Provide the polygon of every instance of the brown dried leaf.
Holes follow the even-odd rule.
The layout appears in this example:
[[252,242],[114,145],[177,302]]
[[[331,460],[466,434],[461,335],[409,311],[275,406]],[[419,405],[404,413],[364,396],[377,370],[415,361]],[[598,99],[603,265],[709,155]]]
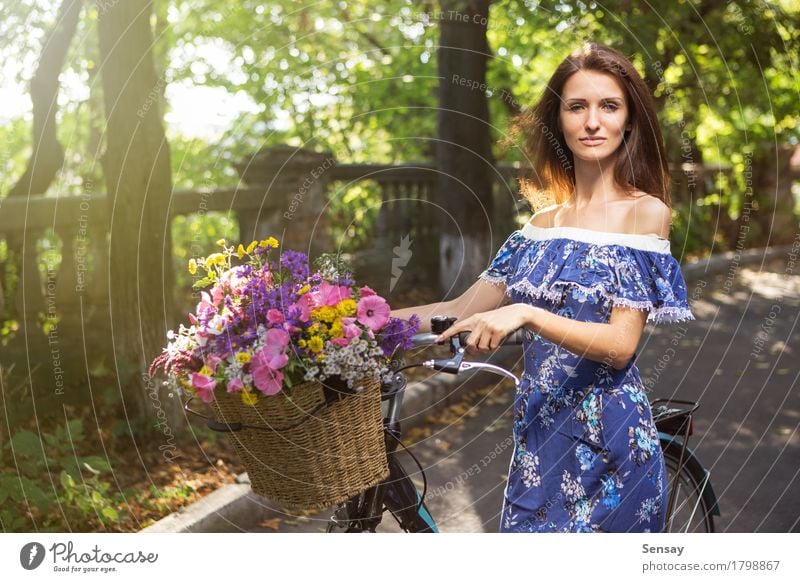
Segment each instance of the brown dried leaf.
[[273,518],[271,519],[266,519],[260,522],[259,525],[260,527],[269,529],[277,531],[281,523],[281,518]]

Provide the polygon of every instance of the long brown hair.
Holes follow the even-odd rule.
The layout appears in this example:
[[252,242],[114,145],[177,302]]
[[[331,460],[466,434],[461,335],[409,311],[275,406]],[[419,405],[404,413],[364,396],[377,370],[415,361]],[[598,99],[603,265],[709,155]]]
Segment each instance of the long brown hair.
[[624,89],[629,115],[630,130],[626,132],[617,154],[613,177],[618,185],[628,192],[639,190],[659,198],[670,208],[668,164],[663,140],[651,94],[641,77],[628,59],[616,50],[602,44],[588,42],[563,60],[554,72],[540,98],[533,107],[525,110],[514,118],[508,137],[502,143],[508,144],[521,134],[524,138],[522,150],[526,158],[532,161],[534,177],[520,177],[521,191],[536,209],[542,205],[534,199],[547,192],[559,204],[569,198],[574,188],[575,180],[573,155],[567,146],[558,123],[563,87],[570,76],[583,69],[607,73],[615,77]]

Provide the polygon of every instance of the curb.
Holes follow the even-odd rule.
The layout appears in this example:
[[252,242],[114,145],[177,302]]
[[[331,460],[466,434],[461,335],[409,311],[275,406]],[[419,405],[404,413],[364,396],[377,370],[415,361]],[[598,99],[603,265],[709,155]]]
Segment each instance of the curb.
[[[226,485],[193,503],[143,529],[138,533],[207,533],[240,532],[256,525],[268,516],[286,511],[266,499],[253,493],[246,472],[237,476],[236,483]],[[406,426],[418,426],[424,423],[426,416],[460,400],[462,395],[476,388],[486,385],[486,379],[497,377],[474,373],[464,376],[455,376],[440,374],[424,383],[418,382],[410,384],[406,389],[403,401],[401,423]],[[509,369],[520,360],[518,349],[501,349],[496,352],[475,360],[491,362]]]
[[[250,528],[281,509],[251,491],[246,472],[237,477],[237,483],[224,486],[194,503],[160,520],[138,533],[239,532]],[[485,383],[485,375],[470,375],[464,379],[442,374],[422,384],[418,382],[411,384],[407,387],[403,403],[403,423],[412,426],[423,424],[426,414],[440,410],[459,400],[463,394]],[[695,281],[742,265],[758,263],[789,253],[794,245],[784,245],[743,251],[728,251],[682,266],[682,272],[686,280]],[[510,367],[519,360],[519,351],[501,349],[481,360],[491,361],[505,367]]]

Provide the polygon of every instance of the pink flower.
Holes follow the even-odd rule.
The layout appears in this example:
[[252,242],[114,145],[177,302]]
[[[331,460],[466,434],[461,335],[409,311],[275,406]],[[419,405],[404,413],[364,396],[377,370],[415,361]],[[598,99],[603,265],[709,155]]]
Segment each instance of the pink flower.
[[202,330],[198,330],[195,334],[195,339],[200,347],[206,347],[209,335],[206,331]]
[[191,384],[196,390],[199,398],[204,402],[208,403],[213,400],[213,391],[216,385],[216,381],[209,377],[198,373],[192,373],[191,378]]
[[357,304],[357,318],[359,322],[374,331],[379,330],[385,326],[388,321],[390,313],[390,308],[387,302],[380,296],[374,295],[372,296],[362,297]]
[[262,270],[260,273],[261,278],[263,279],[268,289],[272,287],[273,279],[273,274],[271,271],[267,270]]
[[214,374],[218,365],[223,361],[220,357],[213,353],[212,353],[207,356],[205,363],[211,371]]
[[227,387],[227,393],[234,393],[239,392],[243,389],[243,385],[242,380],[238,378],[234,378],[228,382]]
[[216,306],[212,303],[212,299],[206,291],[202,291],[201,294],[201,301],[197,304],[196,311],[199,314],[206,310],[210,309],[216,311]]
[[345,347],[349,344],[350,339],[349,341],[347,338],[334,338],[328,341],[332,342],[331,343],[338,346]]
[[318,307],[325,306],[335,306],[344,299],[351,298],[351,289],[346,286],[341,286],[333,285],[324,280],[320,286],[319,290],[314,294],[316,299],[316,304]]
[[277,371],[288,363],[288,356],[286,352],[290,337],[283,329],[273,328],[266,332],[264,347],[256,353],[251,361],[251,370],[255,387],[265,395],[274,395],[282,390],[283,374]]
[[369,287],[364,285],[361,289],[361,297],[373,296],[377,293]]
[[307,322],[310,320],[310,316],[311,308],[314,307],[314,299],[310,293],[301,296],[297,303],[293,304],[290,308],[295,307],[299,308],[300,312],[298,319],[302,322]]
[[222,300],[224,295],[222,286],[219,284],[213,286],[212,291],[211,289],[213,302],[217,306]]
[[284,315],[279,311],[275,309],[270,309],[267,313],[267,321],[272,324],[279,324],[284,322]]
[[278,393],[282,390],[283,380],[283,375],[280,371],[271,369],[267,367],[261,367],[253,371],[253,380],[256,387],[259,391],[268,396],[274,395]]
[[362,333],[362,329],[355,324],[355,318],[342,318],[344,337],[349,340],[360,337]]
[[237,293],[247,284],[247,277],[242,276],[243,266],[237,266],[225,272],[220,276],[220,286],[226,285],[232,292]]
[[288,361],[288,356],[286,350],[291,336],[282,329],[274,328],[267,331],[265,337],[265,345],[260,351],[255,354],[251,364],[252,369],[266,367],[275,370],[279,369],[285,366]]

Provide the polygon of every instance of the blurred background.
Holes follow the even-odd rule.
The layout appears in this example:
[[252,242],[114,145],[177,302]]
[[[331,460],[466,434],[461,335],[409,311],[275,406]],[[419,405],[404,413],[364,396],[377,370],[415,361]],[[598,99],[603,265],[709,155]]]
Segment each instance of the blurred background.
[[672,253],[684,264],[729,251],[737,253],[795,242],[800,210],[799,93],[800,1],[686,0],[651,2],[635,0],[584,1],[350,0],[323,2],[230,0],[3,0],[0,4],[0,410],[0,526],[5,531],[136,530],[232,478],[236,462],[223,442],[198,428],[191,436],[212,449],[181,450],[185,421],[177,402],[145,375],[147,366],[196,301],[186,261],[213,252],[218,238],[239,243],[275,235],[285,247],[307,252],[340,251],[353,263],[358,281],[371,286],[397,307],[453,297],[471,285],[507,235],[550,199],[521,189],[518,180],[529,164],[518,147],[502,145],[512,117],[535,102],[558,62],[587,39],[608,44],[630,57],[654,94],[671,165],[673,218]]

